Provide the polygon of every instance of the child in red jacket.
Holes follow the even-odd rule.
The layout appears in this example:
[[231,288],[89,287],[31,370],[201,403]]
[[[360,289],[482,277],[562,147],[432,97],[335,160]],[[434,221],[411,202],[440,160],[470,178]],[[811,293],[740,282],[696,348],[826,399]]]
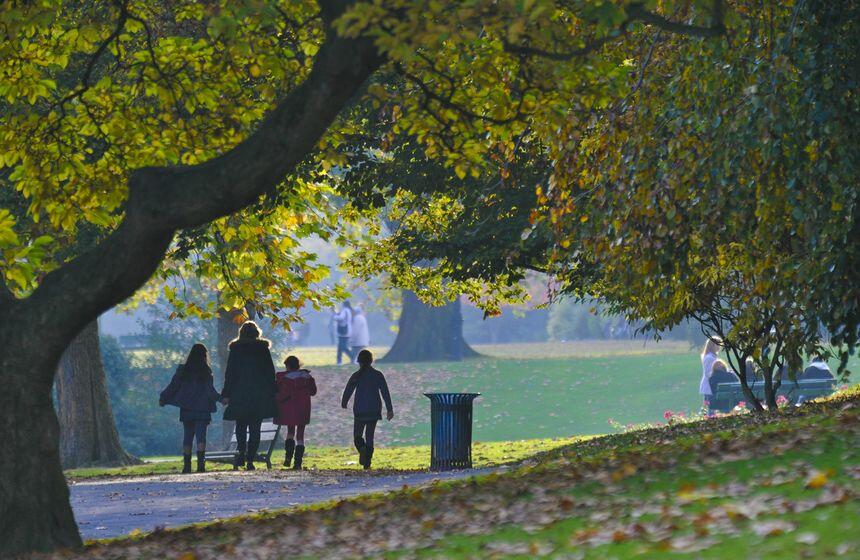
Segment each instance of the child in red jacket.
[[285,361],[286,371],[276,373],[277,392],[276,397],[279,413],[275,420],[276,425],[287,425],[287,435],[285,441],[285,467],[289,468],[291,463],[295,457],[292,469],[301,470],[303,457],[305,449],[304,440],[305,426],[310,423],[311,399],[317,392],[315,381],[308,370],[300,368],[300,364],[297,356],[289,355]]

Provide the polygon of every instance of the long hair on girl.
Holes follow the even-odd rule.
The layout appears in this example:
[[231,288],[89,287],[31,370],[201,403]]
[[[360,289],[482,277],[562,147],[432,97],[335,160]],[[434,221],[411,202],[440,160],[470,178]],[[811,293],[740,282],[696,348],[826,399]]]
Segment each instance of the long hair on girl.
[[186,379],[193,380],[204,380],[212,376],[212,370],[209,364],[207,347],[200,343],[196,343],[192,347],[188,355],[183,368],[183,374]]
[[720,350],[722,346],[722,339],[716,336],[712,336],[708,338],[705,344],[701,355],[703,356],[709,353],[716,355]]

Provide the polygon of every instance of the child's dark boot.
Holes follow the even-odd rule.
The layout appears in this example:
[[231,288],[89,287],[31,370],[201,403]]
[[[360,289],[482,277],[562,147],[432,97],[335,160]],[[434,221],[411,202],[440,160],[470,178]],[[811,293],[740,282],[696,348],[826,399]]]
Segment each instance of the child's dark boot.
[[289,468],[293,459],[294,452],[296,449],[296,444],[294,439],[290,438],[285,441],[285,456],[284,467]]
[[302,470],[302,465],[303,457],[305,450],[305,445],[297,445],[295,448],[295,461],[293,467],[294,470]]

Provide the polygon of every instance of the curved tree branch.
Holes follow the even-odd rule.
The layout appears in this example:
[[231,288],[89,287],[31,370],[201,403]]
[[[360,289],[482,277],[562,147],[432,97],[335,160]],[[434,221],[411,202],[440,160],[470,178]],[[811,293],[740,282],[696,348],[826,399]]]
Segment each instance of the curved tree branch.
[[[308,78],[277,105],[248,138],[222,155],[199,165],[143,168],[133,172],[129,180],[130,194],[125,206],[125,218],[118,228],[94,248],[47,275],[30,297],[17,303],[35,325],[33,329],[20,332],[43,332],[44,354],[59,356],[70,339],[99,314],[127,298],[155,272],[177,230],[199,226],[249,205],[274,188],[308,155],[341,110],[383,61],[371,39],[338,37],[329,26],[352,2],[321,2],[322,14],[329,28]],[[46,370],[43,382],[50,383],[54,372]],[[14,340],[7,342],[7,346],[27,342]]]
[[506,38],[502,38],[503,49],[509,53],[522,56],[543,58],[560,62],[567,61],[580,57],[586,56],[598,50],[606,44],[616,39],[621,35],[626,33],[626,29],[621,29],[620,33],[609,35],[595,40],[579,48],[561,52],[557,52],[524,45],[516,45],[509,43]]
[[630,25],[636,22],[641,22],[671,33],[693,37],[710,38],[721,36],[726,33],[724,7],[723,0],[714,0],[711,12],[712,25],[707,27],[687,24],[673,21],[661,15],[646,9],[642,3],[631,3],[626,8],[627,17],[614,32],[586,43],[580,47],[564,51],[552,51],[527,45],[514,45],[502,37],[503,51],[520,56],[544,58],[561,62],[583,57],[595,52],[608,43],[626,34]]
[[692,37],[711,38],[723,35],[726,31],[724,21],[724,9],[723,0],[714,0],[711,12],[711,16],[713,20],[712,25],[707,27],[686,24],[672,21],[661,15],[647,10],[643,5],[638,3],[629,5],[626,10],[631,22],[638,21],[657,27],[668,32]]

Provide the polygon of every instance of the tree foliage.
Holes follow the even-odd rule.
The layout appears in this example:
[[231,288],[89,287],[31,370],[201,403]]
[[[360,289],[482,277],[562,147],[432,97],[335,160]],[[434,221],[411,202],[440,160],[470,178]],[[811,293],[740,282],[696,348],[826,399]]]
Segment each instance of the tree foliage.
[[[44,2],[6,12],[3,20],[19,43],[7,42],[3,59],[5,82],[0,91],[7,108],[3,122],[2,163],[10,170],[5,178],[26,203],[15,213],[0,209],[0,237],[3,271],[10,289],[22,296],[32,291],[41,276],[79,253],[68,249],[82,229],[110,231],[122,220],[128,174],[136,168],[155,165],[192,165],[209,159],[244,138],[281,94],[305,79],[323,34],[318,8],[314,3],[226,3],[182,2],[177,4],[121,2],[111,4],[83,3],[69,10],[60,3]],[[326,269],[298,247],[301,239],[313,235],[331,236],[337,221],[330,190],[316,180],[297,181],[269,197],[268,203],[204,227],[184,232],[172,247],[149,292],[162,289],[180,316],[214,314],[213,307],[240,308],[249,300],[287,322],[310,297],[313,303],[327,302],[332,295],[314,285],[326,275]],[[220,293],[220,299],[204,301],[190,297],[186,282],[193,278]]]
[[557,188],[546,194],[549,212],[561,244],[579,242],[597,273],[584,282],[573,277],[571,288],[597,294],[656,330],[663,330],[689,316],[699,320],[707,332],[723,334],[740,372],[746,357],[752,357],[766,374],[766,383],[784,366],[797,373],[806,354],[822,351],[821,325],[828,328],[845,364],[858,335],[857,246],[857,176],[860,160],[857,137],[860,109],[858,101],[857,10],[855,5],[808,2],[770,6],[760,13],[741,4],[726,39],[692,47],[671,39],[657,43],[644,80],[624,107],[593,120],[576,142],[577,150],[561,152],[554,169]]
[[[609,204],[637,167],[612,163],[622,153],[674,154],[675,145],[648,118],[674,103],[659,90],[639,106],[646,81],[639,79],[651,56],[647,38],[660,33],[659,58],[676,69],[659,75],[662,80],[682,77],[672,90],[704,105],[721,90],[718,75],[735,54],[753,55],[736,62],[742,68],[778,39],[791,7],[704,0],[629,1],[581,0],[372,1],[321,0],[317,3],[257,0],[150,2],[123,0],[73,3],[43,0],[2,4],[0,152],[3,178],[27,210],[0,214],[3,285],[0,296],[0,368],[9,379],[0,407],[10,449],[23,447],[26,435],[18,427],[22,416],[35,417],[48,435],[31,458],[5,463],[0,474],[21,484],[0,490],[4,512],[16,511],[14,522],[0,528],[0,539],[15,551],[80,544],[58,462],[48,395],[57,359],[76,333],[105,309],[129,297],[155,273],[170,251],[177,275],[206,274],[225,259],[246,278],[287,264],[291,255],[302,272],[284,267],[286,281],[297,283],[295,294],[278,278],[260,277],[273,308],[299,305],[314,280],[315,264],[297,248],[272,261],[258,256],[258,243],[291,250],[302,235],[307,206],[325,196],[316,185],[322,175],[334,176],[349,160],[343,150],[364,124],[349,111],[363,91],[391,115],[390,135],[381,137],[378,148],[388,151],[403,134],[414,140],[428,160],[439,160],[460,180],[505,174],[525,141],[552,165],[552,175],[533,196],[538,212],[529,213],[521,242],[544,217],[553,242],[543,259],[564,283],[592,267],[608,271],[595,248],[604,230],[587,242],[577,225],[616,224]],[[468,206],[437,192],[428,219],[403,215],[425,230],[447,220],[469,229]],[[661,181],[648,180],[634,202],[629,224],[634,228],[639,210],[662,216],[647,190],[680,178],[670,160],[655,162]],[[822,137],[806,154],[847,176],[853,163],[839,169],[837,148]],[[467,201],[491,207],[498,229],[509,216],[518,224],[526,218],[487,193]],[[88,225],[100,228],[95,245],[85,252],[63,253],[63,247]],[[747,152],[768,164],[755,172],[777,184],[778,168],[773,153],[763,149]],[[824,197],[835,214],[854,212],[852,197]],[[280,211],[224,218],[273,200]],[[692,134],[678,163],[699,161]],[[241,303],[251,292],[228,286],[228,304]],[[630,150],[624,150],[624,121],[649,134],[630,135]],[[853,109],[856,98],[823,97],[827,102]],[[765,66],[798,65],[788,56],[776,57]],[[852,325],[830,308],[830,326]],[[784,80],[787,100],[803,80]],[[850,140],[851,118],[833,136]],[[834,225],[826,238],[838,243],[844,230]],[[427,279],[423,283],[444,288],[445,279]],[[696,99],[697,73],[706,87]],[[532,195],[524,190],[515,194],[527,202]],[[470,270],[451,261],[450,271]],[[690,218],[703,210],[690,203]],[[38,333],[40,348],[27,348]],[[757,182],[738,182],[749,191]],[[649,147],[649,137],[666,141]],[[691,186],[679,180],[678,193]],[[740,32],[740,46],[729,43]]]
[[[726,35],[702,42],[679,36],[666,27],[624,28],[622,40],[600,46],[601,60],[621,61],[611,88],[589,97],[581,89],[563,111],[554,111],[550,95],[538,107],[524,103],[520,110],[532,110],[527,127],[512,127],[511,143],[497,142],[467,162],[458,159],[448,170],[418,156],[398,141],[358,169],[358,176],[397,196],[406,220],[374,258],[383,268],[399,270],[431,257],[441,263],[432,271],[450,280],[480,279],[495,286],[520,277],[525,268],[547,271],[556,281],[557,291],[597,298],[646,329],[660,334],[688,320],[697,321],[706,334],[720,334],[737,372],[744,371],[746,358],[756,361],[773,393],[781,381],[778,371],[799,372],[805,355],[830,350],[838,353],[844,365],[857,340],[860,305],[857,288],[858,105],[857,10],[853,3],[804,2],[775,4],[733,2],[718,21]],[[520,68],[540,69],[547,60],[574,65],[582,60],[536,44],[538,38],[528,37],[525,47],[500,38],[498,69],[506,53],[518,52]],[[480,96],[434,96],[413,82],[415,100],[462,115],[479,111]],[[445,126],[424,130],[408,126],[395,103],[391,111],[392,133],[444,139]],[[482,132],[493,139],[500,124],[490,119]],[[562,80],[557,90],[572,95],[577,86]]]

